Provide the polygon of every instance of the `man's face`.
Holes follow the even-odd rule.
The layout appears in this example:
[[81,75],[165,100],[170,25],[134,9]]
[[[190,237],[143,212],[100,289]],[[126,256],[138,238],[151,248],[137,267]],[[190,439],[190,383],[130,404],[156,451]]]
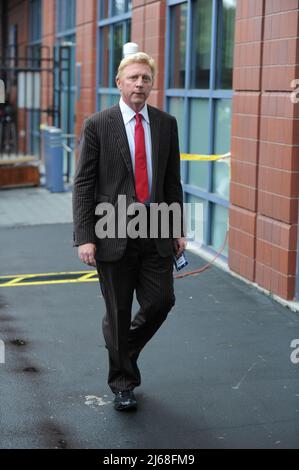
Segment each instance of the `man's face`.
[[125,67],[120,77],[116,80],[117,86],[125,103],[135,111],[137,112],[142,109],[152,89],[153,83],[153,79],[152,75],[151,68],[146,64],[133,63]]

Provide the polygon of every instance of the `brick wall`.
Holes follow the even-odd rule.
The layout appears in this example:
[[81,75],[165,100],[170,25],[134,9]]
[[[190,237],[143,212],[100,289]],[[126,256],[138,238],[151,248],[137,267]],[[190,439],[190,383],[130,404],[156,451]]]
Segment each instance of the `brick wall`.
[[235,91],[233,102],[231,194],[229,245],[229,266],[234,271],[285,299],[294,299],[295,292],[299,177],[299,105],[294,105],[290,99],[292,79],[299,78],[299,43],[298,38],[299,0],[238,0],[237,5],[233,87]]
[[29,0],[11,0],[6,7],[7,8],[8,32],[10,26],[17,25],[19,54],[23,53],[28,40],[28,29],[29,23],[28,25],[29,15]]
[[[43,57],[47,57],[47,53],[51,57],[53,57],[53,48],[55,44],[55,36],[56,32],[55,19],[56,12],[55,5],[57,1],[53,0],[42,1],[42,46],[49,48],[42,50]],[[41,81],[42,87],[42,93],[41,97],[42,103],[42,109],[46,109],[53,100],[53,76],[47,72],[43,72]],[[52,122],[49,121],[49,117],[45,113],[41,117],[42,123],[54,124],[53,120],[52,118]],[[43,67],[46,65],[43,63]]]
[[97,15],[97,0],[77,0],[77,22],[76,41],[77,45],[76,52],[76,62],[81,64],[81,82],[80,99],[76,101],[76,121],[75,134],[79,137],[82,124],[85,118],[96,111],[96,69],[97,27],[96,23]]

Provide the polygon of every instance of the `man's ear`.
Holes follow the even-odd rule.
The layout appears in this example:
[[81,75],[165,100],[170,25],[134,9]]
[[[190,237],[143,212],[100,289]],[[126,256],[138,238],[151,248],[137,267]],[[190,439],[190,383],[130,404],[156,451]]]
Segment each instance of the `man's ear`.
[[121,87],[119,78],[116,78],[115,81],[118,89],[121,91]]

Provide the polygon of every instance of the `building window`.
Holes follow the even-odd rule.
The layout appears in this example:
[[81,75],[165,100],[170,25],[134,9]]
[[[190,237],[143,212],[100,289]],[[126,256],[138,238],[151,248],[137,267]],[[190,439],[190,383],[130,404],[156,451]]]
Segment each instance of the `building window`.
[[171,9],[171,26],[170,33],[171,37],[170,44],[170,68],[171,72],[169,75],[169,88],[184,88],[185,84],[186,51],[186,39],[187,17],[187,4],[183,3],[175,6]]
[[[189,148],[188,153],[197,154],[199,153],[198,149],[201,148],[200,153],[205,154],[209,154],[209,103],[207,99],[199,99],[195,98],[190,100],[190,118],[189,141]],[[204,190],[208,191],[209,182],[208,178],[209,172],[209,164],[203,161],[199,163],[197,162],[190,162],[188,170],[188,184],[191,185],[198,186]],[[201,130],[199,133],[199,127]]]
[[[60,69],[60,76],[56,76],[55,101],[56,106],[60,111],[59,116],[55,114],[55,125],[61,128],[67,146],[74,149],[75,147],[75,137],[74,133],[75,123],[75,105],[76,87],[75,83],[76,63],[76,16],[77,0],[56,0],[56,44],[55,57]],[[68,177],[74,175],[74,161],[71,157],[71,153],[65,152],[64,157],[64,172]]]
[[[216,154],[222,154],[227,152],[230,148],[231,122],[231,99],[220,99],[215,101],[215,120],[214,143],[214,150]],[[221,160],[218,162],[212,164],[213,171],[212,186],[212,191],[221,197],[227,199],[229,198],[229,160]]]
[[131,35],[131,16],[132,2],[128,0],[105,0],[100,2],[98,28],[99,26],[98,63],[99,78],[98,83],[98,109],[102,110],[118,102],[119,98],[119,92],[115,83],[115,77],[117,73],[118,66],[122,58],[122,50],[123,44],[130,41]]
[[[56,0],[56,44],[57,48],[56,53],[56,60],[60,62],[60,66],[62,69],[60,80],[60,97],[58,96],[59,90],[55,90],[57,95],[56,98],[60,100],[60,107],[61,111],[60,124],[65,134],[73,134],[74,129],[75,115],[74,111],[75,105],[75,68],[76,46],[76,8],[77,4],[76,0]],[[60,52],[59,52],[59,46],[68,46],[70,50],[64,49]],[[68,70],[68,66],[70,70],[70,74]],[[68,102],[70,96],[70,104]]]
[[[211,207],[211,241],[210,246],[215,250],[219,250],[219,248],[223,246],[228,228],[228,208],[222,206],[218,204],[213,204],[212,202]],[[223,255],[228,256],[228,248],[226,244],[222,253]]]
[[194,2],[193,6],[192,23],[191,70],[191,88],[199,88],[208,89],[210,81],[211,51],[211,47],[212,13],[212,0],[201,0]]
[[31,45],[34,42],[39,41],[40,43],[42,36],[42,9],[41,0],[31,0],[29,6],[29,36]]
[[76,0],[56,0],[56,33],[60,33],[64,32],[65,35],[68,30],[73,30],[76,26]]
[[216,86],[220,89],[231,89],[232,87],[233,54],[234,46],[235,11],[236,0],[224,0],[220,2],[220,8],[218,18],[217,56],[217,82]]
[[132,7],[132,0],[100,0],[100,18],[106,18],[121,15],[130,11]]
[[[165,105],[168,111],[176,117],[178,122],[181,152],[195,154],[222,154],[230,151],[232,82],[232,73],[236,0],[168,0],[167,20],[166,75]],[[229,200],[229,181],[230,175],[228,162],[225,160],[217,162],[185,162],[181,163],[185,200],[189,202],[204,201],[204,245],[215,251],[222,246],[226,234]]]
[[184,126],[184,98],[180,97],[171,97],[168,101],[168,112],[176,117],[178,125],[179,136],[179,140],[181,148],[185,148],[185,144],[184,139],[185,139]]

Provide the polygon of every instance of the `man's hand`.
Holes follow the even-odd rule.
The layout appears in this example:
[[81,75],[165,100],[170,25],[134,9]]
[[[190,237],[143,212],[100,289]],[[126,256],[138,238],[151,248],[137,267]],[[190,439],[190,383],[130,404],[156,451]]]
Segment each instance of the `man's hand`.
[[181,238],[177,238],[173,240],[174,248],[176,257],[178,258],[183,252],[185,250],[187,243],[185,238],[183,237]]
[[95,255],[96,251],[96,245],[93,243],[85,243],[87,244],[80,245],[78,248],[78,255],[81,261],[87,265],[96,267]]

